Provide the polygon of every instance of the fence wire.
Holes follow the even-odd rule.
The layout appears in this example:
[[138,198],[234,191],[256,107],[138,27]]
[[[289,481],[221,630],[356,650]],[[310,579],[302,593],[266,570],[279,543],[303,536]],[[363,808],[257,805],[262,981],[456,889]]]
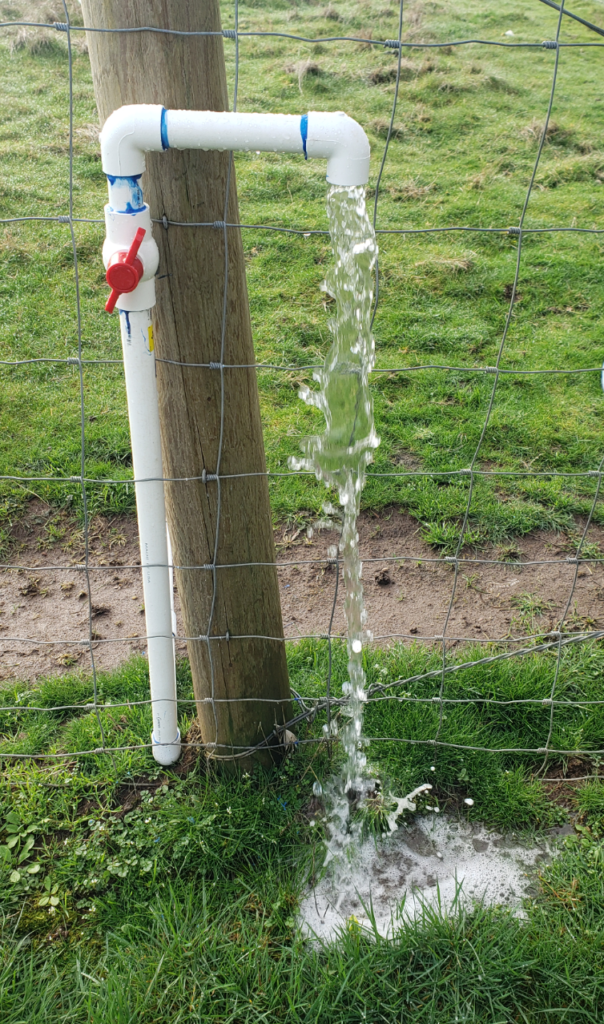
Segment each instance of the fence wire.
[[[475,38],[420,42],[403,40],[404,0],[399,0],[397,39],[380,39],[342,35],[311,37],[277,31],[241,30],[235,1],[234,27],[217,32],[183,32],[151,26],[122,29],[97,29],[71,24],[66,0],[62,0],[65,21],[49,24],[31,21],[0,22],[0,28],[53,29],[67,39],[68,59],[69,119],[69,214],[1,217],[0,223],[49,222],[65,225],[69,232],[74,266],[77,357],[43,357],[0,361],[7,371],[44,363],[70,365],[78,373],[80,412],[80,472],[77,476],[4,474],[0,480],[24,485],[42,481],[80,486],[82,496],[84,561],[78,564],[31,566],[5,561],[2,569],[42,573],[67,569],[80,574],[87,584],[88,637],[84,639],[3,636],[2,643],[86,648],[89,657],[93,700],[79,703],[46,706],[27,702],[0,707],[0,713],[50,712],[94,713],[102,743],[93,749],[37,754],[2,751],[0,760],[67,760],[91,755],[150,749],[151,744],[108,745],[101,711],[149,706],[151,699],[104,702],[99,695],[95,650],[101,645],[130,644],[133,637],[96,638],[93,626],[93,579],[96,573],[115,572],[115,566],[91,564],[89,486],[100,484],[130,488],[134,480],[89,477],[86,473],[86,428],[84,370],[87,366],[121,364],[121,358],[88,358],[83,355],[81,298],[76,225],[104,223],[103,219],[74,216],[74,103],[72,34],[87,32],[159,33],[174,36],[222,36],[235,50],[233,110],[237,109],[241,39],[274,38],[309,44],[348,43],[391,50],[397,57],[396,78],[386,137],[375,185],[372,220],[377,235],[427,235],[453,233],[482,233],[517,238],[516,265],[506,318],[494,366],[468,367],[437,363],[375,368],[372,374],[396,377],[430,370],[493,378],[483,424],[469,467],[452,470],[368,471],[368,478],[433,479],[467,478],[468,492],[454,556],[421,557],[421,561],[451,567],[452,584],[440,635],[398,632],[373,636],[374,642],[420,640],[440,648],[440,667],[368,686],[367,704],[388,701],[438,708],[438,724],[433,738],[371,736],[371,743],[398,743],[468,751],[543,755],[543,767],[551,755],[599,758],[604,751],[593,747],[562,749],[552,746],[555,709],[603,706],[604,700],[557,697],[563,650],[604,639],[604,629],[565,630],[581,566],[604,561],[583,551],[601,491],[604,457],[595,468],[577,472],[485,469],[477,465],[494,409],[501,376],[601,374],[601,367],[524,369],[502,367],[522,263],[523,241],[529,235],[572,233],[599,236],[604,228],[581,226],[524,227],[542,155],[555,97],[563,50],[604,46],[604,42],[565,42],[560,38],[564,15],[602,36],[604,31],[550,0],[540,0],[558,13],[554,39],[519,42]],[[518,224],[497,226],[447,225],[436,227],[378,227],[380,191],[393,136],[399,96],[403,53],[408,50],[430,50],[467,46],[552,51],[553,67],[545,120]],[[182,222],[163,218],[154,222],[166,228],[214,229],[222,235],[224,246],[223,308],[219,350],[213,363],[193,363],[157,359],[172,365],[220,373],[221,420],[216,471],[201,477],[163,477],[164,482],[202,481],[216,485],[218,513],[212,564],[172,566],[183,571],[205,571],[212,574],[213,597],[205,635],[176,637],[177,641],[206,642],[210,667],[210,696],[203,701],[179,697],[178,707],[193,710],[203,702],[212,705],[217,732],[214,743],[184,742],[182,747],[201,748],[214,757],[245,757],[267,746],[285,744],[283,728],[293,729],[325,712],[329,737],[309,735],[296,740],[302,745],[332,742],[330,722],[347,704],[349,698],[333,696],[333,642],[341,637],[333,631],[340,584],[340,558],[281,558],[277,570],[303,565],[335,566],[333,596],[327,632],[291,636],[287,640],[320,639],[327,642],[328,657],[324,698],[292,691],[298,713],[254,747],[219,749],[216,705],[231,702],[214,696],[213,641],[267,639],[283,642],[283,638],[213,633],[219,570],[274,564],[255,562],[218,564],[222,481],[244,476],[314,476],[311,472],[290,471],[242,474],[221,473],[225,412],[225,373],[245,369],[285,373],[317,370],[321,365],[233,364],[226,361],[229,230],[234,229],[282,233],[303,239],[330,234],[321,228],[227,222],[227,211],[233,160],[231,153],[226,183],[223,220],[211,222]],[[592,503],[572,557],[525,560],[480,557],[463,553],[477,479],[484,477],[590,479],[596,483]],[[462,568],[470,565],[543,566],[568,565],[574,569],[558,628],[516,637],[490,638],[459,636],[449,631]],[[447,706],[537,706],[550,710],[543,745],[536,747],[508,746],[493,747],[449,742],[441,737]],[[445,684],[453,674],[541,653],[555,654],[549,696],[504,700],[493,697],[448,697]],[[497,647],[497,652],[481,658],[451,661],[451,646],[459,643]],[[364,563],[417,562],[418,556],[404,551],[363,559]],[[408,687],[432,680],[437,687],[431,697],[409,694]],[[380,279],[378,262],[372,323],[380,313]],[[278,704],[280,700],[241,697],[236,700]],[[140,571],[138,563],[121,565],[119,569]],[[147,642],[151,636],[141,633],[135,639]]]

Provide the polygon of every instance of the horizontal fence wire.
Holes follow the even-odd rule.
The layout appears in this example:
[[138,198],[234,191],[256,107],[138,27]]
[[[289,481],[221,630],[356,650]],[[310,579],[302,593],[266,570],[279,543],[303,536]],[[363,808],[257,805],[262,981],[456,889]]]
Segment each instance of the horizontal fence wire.
[[[145,563],[150,568],[166,568],[184,571],[211,571],[218,569],[246,568],[256,566],[274,566],[278,569],[301,565],[332,566],[336,564],[334,559],[330,557],[308,559],[294,559],[282,561],[222,563],[195,565],[181,565],[177,563],[151,562]],[[559,559],[492,559],[460,556],[457,560],[459,564],[476,565],[500,565],[519,568],[538,565],[564,565],[600,563],[604,560],[603,556],[585,556],[578,559],[571,556]],[[456,560],[454,556],[426,557],[422,555],[386,554],[382,556],[364,557],[363,562],[369,564],[387,562],[421,562],[453,566]],[[74,572],[87,570],[85,565],[76,563],[64,565],[26,565],[18,563],[3,563],[3,568],[25,572],[44,572],[62,570]],[[117,570],[140,569],[140,562],[116,565],[94,565],[89,567],[91,572],[116,572]]]
[[[406,49],[428,49],[475,44],[509,48],[540,48],[553,49],[559,47],[573,47],[589,45],[584,43],[567,43],[557,40],[550,40],[530,42],[506,42],[474,38],[436,42],[407,42],[401,39],[391,40],[376,40],[358,36],[328,36],[308,37],[295,34],[273,31],[243,31],[239,29],[216,31],[207,31],[179,30],[154,26],[148,26],[117,28],[102,28],[81,26],[68,22],[50,22],[16,21],[0,22],[0,28],[22,27],[52,29],[69,34],[73,32],[85,32],[109,34],[133,34],[146,32],[184,37],[222,37],[236,42],[241,38],[283,38],[299,42],[314,44],[329,42],[349,42],[369,46],[383,47],[395,50]],[[591,45],[604,46],[604,44],[593,43]]]
[[[0,714],[75,712],[95,715],[102,743],[97,748],[64,752],[23,753],[2,749],[0,759],[54,761],[151,749],[151,743],[111,745],[107,742],[102,715],[109,710],[151,706],[151,699],[106,701],[100,696],[95,651],[102,645],[146,642],[160,634],[99,638],[93,630],[92,579],[97,572],[141,571],[139,562],[115,566],[91,564],[88,486],[100,484],[119,486],[160,479],[166,482],[199,482],[219,488],[218,518],[213,561],[203,565],[170,564],[171,570],[212,572],[214,581],[212,605],[206,631],[198,636],[174,635],[179,642],[206,644],[210,666],[210,694],[202,699],[178,697],[178,707],[194,711],[205,703],[213,707],[238,701],[289,705],[289,700],[256,697],[220,698],[214,695],[212,642],[262,640],[284,643],[284,637],[241,634],[214,634],[212,627],[217,595],[216,571],[276,565],[272,562],[218,563],[221,481],[254,476],[314,476],[308,471],[221,473],[222,443],[215,472],[191,477],[133,478],[95,478],[86,475],[84,370],[88,366],[122,364],[121,358],[86,358],[83,353],[81,304],[76,224],[104,224],[102,218],[74,217],[74,126],[72,33],[156,33],[173,36],[221,36],[235,47],[234,100],[236,110],[241,40],[277,38],[306,44],[349,43],[390,51],[397,57],[397,73],[387,135],[374,192],[373,222],[376,234],[396,236],[471,233],[507,236],[517,240],[515,276],[495,366],[458,366],[438,363],[374,368],[372,374],[393,376],[430,371],[492,376],[490,396],[479,439],[468,467],[449,470],[370,471],[368,478],[467,479],[468,493],[454,556],[427,557],[401,552],[362,559],[367,563],[429,563],[447,566],[452,572],[452,585],[441,635],[389,633],[372,636],[373,641],[412,640],[440,646],[440,667],[367,686],[367,703],[388,701],[437,708],[439,719],[433,738],[371,736],[371,743],[396,743],[468,751],[537,755],[567,757],[573,755],[597,760],[604,752],[596,747],[564,749],[552,745],[555,708],[585,708],[604,705],[604,699],[567,699],[557,695],[564,649],[604,640],[604,629],[564,630],[576,589],[579,567],[604,561],[583,550],[600,495],[604,459],[594,468],[577,472],[485,469],[477,465],[495,404],[500,376],[601,374],[601,367],[527,369],[502,366],[518,285],[525,236],[562,233],[600,235],[604,228],[554,225],[529,227],[525,221],[553,107],[562,50],[604,46],[604,42],[565,42],[559,38],[564,15],[602,36],[604,31],[550,0],[541,1],[558,12],[555,39],[521,42],[474,38],[427,42],[403,40],[403,0],[399,2],[398,39],[375,39],[344,35],[306,36],[279,31],[240,30],[236,2],[234,28],[213,32],[185,32],[153,26],[119,29],[99,29],[71,24],[66,1],[62,1],[66,21],[49,23],[29,21],[0,22],[0,28],[48,29],[64,35],[67,41],[69,98],[69,214],[1,217],[0,224],[48,222],[68,227],[73,251],[78,356],[0,360],[6,371],[39,364],[62,364],[78,373],[80,392],[80,473],[76,476],[2,474],[0,480],[22,484],[38,481],[79,485],[82,494],[84,561],[63,565],[26,565],[8,561],[2,564],[5,572],[82,572],[87,584],[88,637],[47,639],[4,635],[1,642],[27,645],[84,647],[88,650],[91,670],[91,700],[50,706],[35,703],[36,689],[18,695],[15,704],[0,705]],[[378,227],[378,212],[381,182],[393,135],[398,102],[403,50],[436,50],[467,45],[553,52],[552,79],[545,121],[518,226],[445,225],[433,227]],[[589,479],[596,484],[590,507],[572,557],[544,559],[479,557],[464,552],[476,480],[483,477]],[[564,565],[574,570],[558,629],[497,638],[458,636],[449,629],[461,568],[467,565],[498,565],[511,567]],[[333,628],[340,576],[340,557],[279,559],[276,570],[304,565],[336,567],[329,631],[289,636],[292,642],[308,639],[327,642],[329,655],[324,698],[291,692],[298,709],[291,719],[253,747],[239,747],[211,742],[183,742],[183,748],[200,749],[213,758],[244,759],[265,748],[292,748],[286,732],[326,714],[328,724],[349,705],[349,697],[333,695],[332,643],[343,639]],[[445,707],[458,705],[488,707],[528,706],[549,709],[548,725],[542,746],[486,746],[451,743],[442,736]],[[445,691],[446,680],[454,674],[538,654],[555,654],[549,696],[505,700],[484,696],[451,697]],[[226,362],[228,243],[230,230],[266,231],[305,238],[330,235],[325,229],[267,224],[230,223],[226,219],[232,155],[225,193],[224,220],[210,222],[154,221],[165,228],[212,229],[222,232],[225,252],[221,346],[215,363],[189,363],[163,359],[159,361],[183,368],[216,371],[221,379],[221,421],[224,426],[224,373],[244,369],[300,375],[320,369],[322,364],[282,365],[265,363],[233,364]],[[449,654],[453,643],[512,647],[480,658],[452,661]],[[428,697],[406,693],[409,686],[432,680],[438,691]],[[296,745],[326,744],[325,735],[294,737]],[[373,317],[379,314],[379,263]],[[600,778],[599,772],[579,778]]]

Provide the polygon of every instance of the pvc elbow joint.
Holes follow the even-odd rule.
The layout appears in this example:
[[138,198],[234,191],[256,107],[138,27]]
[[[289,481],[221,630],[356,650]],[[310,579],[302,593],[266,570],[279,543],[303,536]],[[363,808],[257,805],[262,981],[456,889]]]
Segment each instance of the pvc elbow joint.
[[306,137],[304,151],[309,158],[327,158],[327,181],[331,184],[343,186],[361,186],[367,183],[369,175],[370,149],[366,134],[358,123],[343,112],[330,113],[310,112],[302,121],[302,133],[306,119]]
[[142,104],[124,106],[113,112],[106,121],[100,134],[102,163],[103,171],[110,177],[131,178],[140,176],[145,171],[145,152],[163,151],[167,146],[162,145],[162,118],[166,110],[160,105],[149,105]]

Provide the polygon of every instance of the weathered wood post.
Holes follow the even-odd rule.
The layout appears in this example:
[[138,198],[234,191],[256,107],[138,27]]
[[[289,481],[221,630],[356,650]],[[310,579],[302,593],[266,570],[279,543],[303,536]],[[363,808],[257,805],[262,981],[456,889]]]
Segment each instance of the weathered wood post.
[[[203,743],[217,743],[216,754],[225,755],[255,744],[290,717],[289,691],[256,374],[242,244],[239,228],[160,226],[153,230],[161,252],[156,306],[153,312],[157,357],[157,374],[165,477],[176,478],[166,484],[167,514],[193,678]],[[98,30],[152,26],[180,31],[218,32],[207,37],[144,32],[89,32],[87,38],[100,123],[114,110],[129,103],[158,103],[173,109],[226,110],[229,105],[218,0],[81,0],[85,24]],[[162,154],[148,154],[143,186],[152,217],[165,222],[225,222],[240,223],[234,170],[230,153],[171,150]],[[266,750],[257,757],[267,764],[273,758]],[[213,363],[213,369],[189,365]],[[248,368],[220,368],[222,363]]]

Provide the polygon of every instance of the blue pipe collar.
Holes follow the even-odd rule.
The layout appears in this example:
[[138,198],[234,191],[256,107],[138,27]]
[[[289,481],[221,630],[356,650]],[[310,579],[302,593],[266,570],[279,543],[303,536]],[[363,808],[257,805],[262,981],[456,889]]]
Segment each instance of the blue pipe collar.
[[167,117],[168,111],[164,108],[162,108],[160,126],[161,140],[162,146],[164,151],[170,148],[169,144],[168,135],[168,130]]
[[306,160],[308,159],[307,148],[308,124],[308,114],[306,114],[301,116],[300,125],[300,129],[302,141],[304,155]]

